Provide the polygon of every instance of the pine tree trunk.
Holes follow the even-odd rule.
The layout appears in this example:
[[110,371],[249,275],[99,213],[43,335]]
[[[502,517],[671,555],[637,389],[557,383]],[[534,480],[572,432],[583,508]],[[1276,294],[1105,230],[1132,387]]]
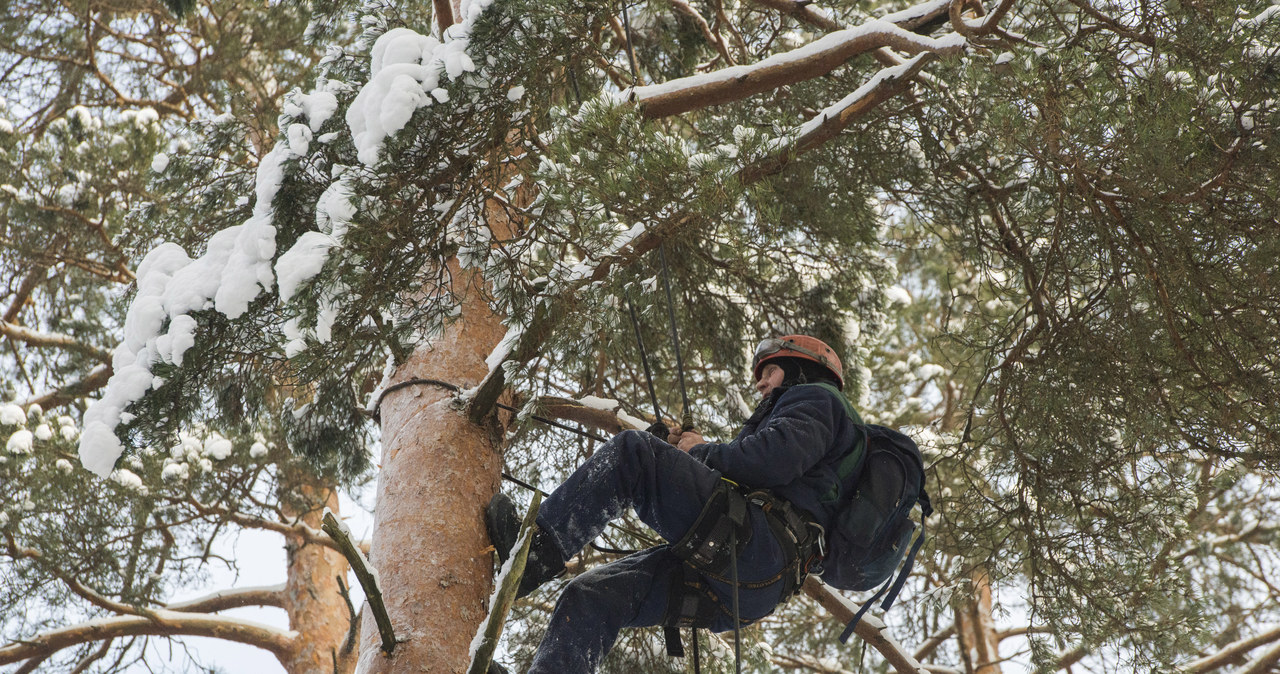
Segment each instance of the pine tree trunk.
[[973,572],[973,594],[963,606],[956,611],[957,636],[960,640],[967,671],[977,674],[1001,674],[1000,659],[998,648],[999,640],[992,615],[993,603],[989,578],[983,569],[979,568]]
[[[378,572],[383,596],[399,642],[391,658],[381,654],[377,628],[367,607],[362,621],[359,672],[464,672],[469,660],[469,646],[478,626],[487,613],[492,581],[492,559],[483,523],[482,509],[499,485],[501,466],[500,456],[501,428],[473,426],[461,411],[453,407],[450,392],[433,386],[414,386],[388,394],[381,406],[383,456],[380,468],[371,560]],[[467,291],[461,315],[429,348],[419,348],[395,373],[391,383],[416,377],[438,379],[464,387],[476,386],[488,371],[485,360],[506,331],[464,275],[454,271],[455,292]]]
[[[354,643],[348,653],[343,651],[350,627],[350,612],[337,580],[341,576],[346,583],[348,564],[341,554],[329,547],[313,543],[309,544],[297,537],[287,535],[288,573],[285,587],[287,612],[291,629],[299,634],[296,650],[282,663],[289,674],[307,674],[319,672],[338,674],[348,674],[354,670],[355,652]],[[301,521],[318,531],[325,506],[337,514],[339,508],[336,491],[330,486],[320,484],[314,478],[299,470],[285,471],[281,502],[287,516],[301,516]]]

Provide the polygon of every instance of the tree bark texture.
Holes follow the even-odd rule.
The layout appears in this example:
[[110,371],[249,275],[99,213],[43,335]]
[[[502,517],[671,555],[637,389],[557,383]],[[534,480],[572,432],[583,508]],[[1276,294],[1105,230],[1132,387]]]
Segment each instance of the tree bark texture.
[[[415,386],[396,391],[384,399],[381,408],[383,450],[370,561],[377,570],[384,599],[398,639],[404,639],[389,658],[380,652],[377,627],[368,608],[363,611],[359,665],[360,672],[411,672],[462,673],[467,668],[471,638],[487,613],[493,563],[483,523],[483,506],[497,489],[501,471],[499,427],[474,425],[453,405],[450,392],[437,387]],[[466,292],[460,316],[432,345],[417,349],[395,372],[390,383],[416,377],[444,380],[466,388],[476,386],[489,370],[484,360],[507,332],[473,285],[471,276],[455,271],[455,292]]]
[[[280,660],[289,674],[304,674],[314,672],[349,674],[354,670],[356,648],[344,649],[351,622],[350,613],[338,582],[338,577],[346,578],[348,565],[341,553],[328,546],[306,541],[300,536],[286,535],[288,567],[285,589],[285,606],[291,630],[299,634],[294,650]],[[309,526],[318,530],[325,506],[337,514],[339,508],[337,494],[332,487],[320,484],[313,478],[298,471],[288,471],[284,486],[290,493],[281,499],[287,515],[296,517]]]

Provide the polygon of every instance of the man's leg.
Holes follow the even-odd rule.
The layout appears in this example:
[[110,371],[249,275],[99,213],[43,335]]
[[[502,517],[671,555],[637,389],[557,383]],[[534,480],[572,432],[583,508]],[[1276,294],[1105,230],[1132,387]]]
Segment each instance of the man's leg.
[[643,432],[626,430],[606,443],[542,503],[537,523],[554,541],[567,560],[598,535],[609,521],[621,515],[630,506],[640,518],[668,541],[677,541],[688,531],[719,483],[719,473],[669,444]]
[[661,624],[666,611],[671,584],[682,563],[664,546],[643,551],[591,570],[577,577],[566,586],[557,603],[549,625],[528,674],[585,674],[596,671],[600,661],[613,645],[621,628]]

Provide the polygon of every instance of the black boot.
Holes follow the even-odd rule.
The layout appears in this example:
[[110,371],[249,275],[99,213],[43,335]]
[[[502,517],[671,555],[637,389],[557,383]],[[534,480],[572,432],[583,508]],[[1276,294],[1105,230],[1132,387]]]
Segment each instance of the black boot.
[[[539,526],[535,526],[524,571],[517,593],[517,598],[521,598],[531,593],[544,583],[563,574],[566,570],[562,554],[551,537]],[[500,491],[492,499],[486,509],[485,520],[490,538],[502,563],[506,562],[517,540],[520,524],[514,502]]]

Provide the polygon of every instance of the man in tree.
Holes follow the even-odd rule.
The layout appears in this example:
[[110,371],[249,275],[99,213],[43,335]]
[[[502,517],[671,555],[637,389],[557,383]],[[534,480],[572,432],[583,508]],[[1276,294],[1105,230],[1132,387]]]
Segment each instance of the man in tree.
[[[668,436],[668,443],[652,432],[624,431],[605,444],[545,500],[539,513],[519,597],[563,573],[567,561],[629,507],[647,524],[672,543],[654,547],[588,571],[567,584],[529,672],[563,674],[594,671],[623,628],[660,625],[705,627],[719,632],[734,629],[734,605],[741,626],[761,619],[798,590],[812,564],[822,557],[821,537],[833,515],[833,506],[824,499],[837,485],[836,464],[862,441],[854,425],[862,423],[843,397],[842,365],[834,351],[820,340],[802,334],[761,341],[753,358],[753,376],[762,400],[733,442],[708,443],[694,430]],[[516,514],[510,498],[498,493],[486,512],[491,536],[504,561],[515,540]]]

